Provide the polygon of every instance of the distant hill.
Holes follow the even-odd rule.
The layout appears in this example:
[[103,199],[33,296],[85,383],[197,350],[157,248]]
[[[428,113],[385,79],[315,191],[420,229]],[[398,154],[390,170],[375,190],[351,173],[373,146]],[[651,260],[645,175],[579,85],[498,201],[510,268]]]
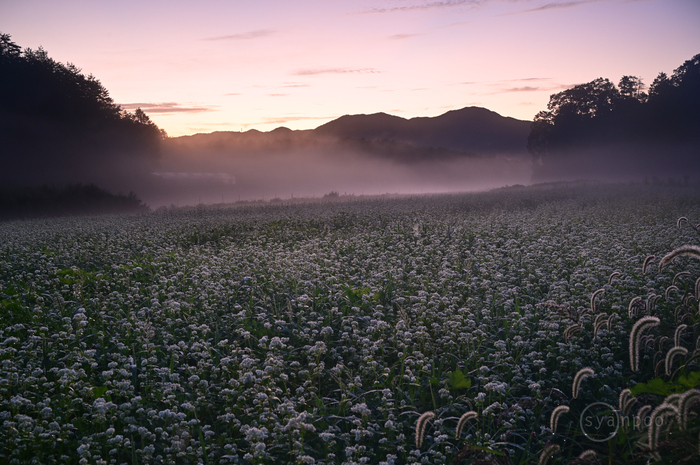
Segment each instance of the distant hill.
[[481,155],[526,155],[526,143],[530,130],[531,122],[502,116],[495,112],[479,107],[467,107],[459,110],[453,110],[436,117],[419,117],[407,119],[382,113],[367,115],[346,115],[316,128],[314,132],[321,135],[362,140],[388,140],[421,146],[441,148]]
[[[217,132],[170,138],[164,141],[158,177],[151,185],[154,190],[171,191],[176,200],[191,199],[226,201],[226,199],[313,195],[320,195],[333,191],[342,193],[437,192],[481,189],[508,184],[528,183],[531,171],[531,159],[525,147],[531,123],[501,116],[484,108],[468,107],[435,117],[403,118],[382,113],[367,115],[346,115],[312,130],[292,130],[282,127],[266,132],[251,130],[244,132]],[[149,204],[166,203],[142,191]]]
[[342,152],[350,150],[373,158],[380,158],[409,163],[434,159],[451,159],[456,157],[491,156],[527,157],[526,142],[530,130],[531,122],[502,116],[492,111],[477,107],[469,107],[452,111],[436,117],[420,117],[408,119],[382,113],[366,115],[345,115],[313,130],[295,131],[282,127],[269,132],[253,130],[242,132],[218,132],[173,138],[167,143],[171,150],[177,152],[203,149],[237,156],[256,155],[289,151],[326,149]]

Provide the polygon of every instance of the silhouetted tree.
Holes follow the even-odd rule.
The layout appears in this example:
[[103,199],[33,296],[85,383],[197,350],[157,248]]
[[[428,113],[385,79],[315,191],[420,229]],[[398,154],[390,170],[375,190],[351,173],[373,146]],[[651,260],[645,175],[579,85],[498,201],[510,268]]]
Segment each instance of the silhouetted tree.
[[655,156],[660,159],[661,155],[653,154],[665,148],[674,149],[663,155],[667,160],[679,154],[677,158],[687,164],[697,166],[697,154],[700,147],[700,53],[676,69],[671,77],[661,72],[650,86],[648,96],[644,91],[644,84],[640,78],[633,76],[622,76],[618,88],[608,80],[601,78],[571,88],[551,96],[546,110],[538,113],[534,119],[528,141],[528,149],[539,166],[563,160],[605,152],[607,158],[626,157],[631,153],[646,157],[647,162]]
[[133,114],[122,110],[111,98],[108,92],[93,75],[86,76],[73,64],[62,64],[50,58],[44,49],[22,49],[12,41],[10,35],[0,33],[0,147],[0,160],[4,166],[0,173],[0,182],[14,185],[74,182],[89,182],[106,179],[125,178],[149,171],[157,158],[163,133],[140,108]]

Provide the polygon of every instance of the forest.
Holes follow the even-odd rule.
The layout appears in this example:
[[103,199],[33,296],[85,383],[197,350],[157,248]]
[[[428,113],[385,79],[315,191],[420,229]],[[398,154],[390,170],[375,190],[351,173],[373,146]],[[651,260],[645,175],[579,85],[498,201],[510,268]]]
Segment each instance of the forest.
[[634,174],[658,173],[659,169],[666,175],[696,172],[700,166],[697,156],[700,145],[700,54],[686,61],[669,76],[661,72],[647,90],[641,78],[634,76],[623,76],[616,87],[609,79],[601,78],[571,88],[551,96],[547,108],[536,115],[526,146],[533,157],[536,175],[559,174],[585,167],[583,172],[600,173],[613,169],[621,173],[630,171]]
[[0,74],[2,81],[0,88],[0,158],[3,168],[0,172],[0,185],[7,189],[34,187],[44,185],[64,186],[71,183],[95,183],[104,188],[122,190],[141,178],[149,176],[159,157],[161,140],[167,136],[139,109],[132,113],[124,110],[112,100],[106,88],[92,75],[86,75],[73,64],[63,64],[49,57],[45,49],[23,49],[11,40],[11,35],[0,33]]

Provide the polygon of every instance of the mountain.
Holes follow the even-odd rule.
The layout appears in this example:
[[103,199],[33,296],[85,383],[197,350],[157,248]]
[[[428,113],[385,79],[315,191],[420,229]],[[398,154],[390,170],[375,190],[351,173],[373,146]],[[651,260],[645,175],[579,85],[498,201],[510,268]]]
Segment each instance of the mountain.
[[295,131],[282,127],[269,132],[251,130],[244,132],[218,132],[172,138],[167,145],[174,152],[203,149],[233,156],[246,156],[285,152],[324,149],[331,152],[351,151],[373,158],[382,158],[400,162],[412,163],[423,160],[448,159],[460,157],[487,156],[528,157],[526,143],[530,130],[531,122],[502,116],[492,111],[478,107],[467,107],[462,109],[450,111],[437,117],[419,117],[407,119],[385,113],[346,115],[311,130]]
[[217,132],[170,138],[164,142],[160,166],[151,185],[152,192],[140,192],[151,205],[184,202],[224,202],[228,199],[246,198],[314,196],[330,192],[371,193],[400,192],[438,192],[483,189],[504,185],[529,183],[531,171],[531,159],[525,148],[531,122],[501,116],[487,109],[471,107],[445,113],[437,117],[403,118],[382,113],[367,115],[346,115],[312,130],[292,130],[283,127],[267,132],[252,130],[244,132]]
[[527,138],[530,131],[531,122],[502,116],[495,112],[479,107],[467,107],[462,109],[450,111],[437,117],[419,117],[407,119],[382,113],[367,115],[346,115],[316,128],[313,132],[326,136],[333,136],[339,139],[347,138],[361,140],[388,140],[421,146],[441,148],[484,155],[512,154],[525,155]]

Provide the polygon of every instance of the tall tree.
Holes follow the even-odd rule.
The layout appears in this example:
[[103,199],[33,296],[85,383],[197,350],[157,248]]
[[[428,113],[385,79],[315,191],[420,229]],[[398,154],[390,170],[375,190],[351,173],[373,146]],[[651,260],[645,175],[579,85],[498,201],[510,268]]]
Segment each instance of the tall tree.
[[0,158],[4,168],[0,173],[0,183],[17,185],[42,183],[89,182],[126,178],[148,172],[158,156],[162,133],[141,109],[134,114],[123,111],[111,98],[106,88],[92,75],[85,76],[74,64],[63,64],[52,59],[44,49],[22,49],[11,40],[11,36],[0,33],[0,126]]
[[581,157],[592,157],[611,166],[645,165],[649,169],[653,166],[665,168],[673,166],[676,171],[698,167],[697,153],[700,148],[700,54],[683,63],[670,77],[661,72],[651,85],[648,95],[644,92],[644,84],[639,77],[623,75],[617,88],[607,79],[600,78],[585,84],[578,85],[551,96],[546,110],[536,114],[528,140],[528,150],[540,165],[565,164],[581,166]]

